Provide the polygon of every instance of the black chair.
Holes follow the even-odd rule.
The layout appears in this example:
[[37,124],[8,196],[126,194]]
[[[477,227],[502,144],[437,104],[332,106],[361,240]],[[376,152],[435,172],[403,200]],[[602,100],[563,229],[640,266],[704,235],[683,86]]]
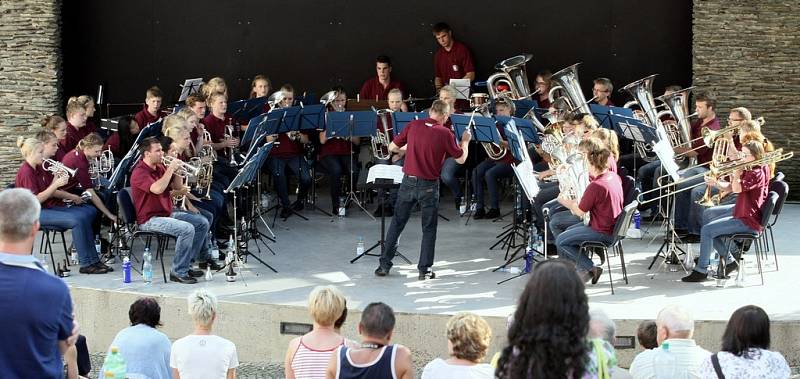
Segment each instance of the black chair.
[[151,231],[143,231],[139,230],[136,220],[136,211],[132,201],[131,193],[131,189],[128,187],[119,191],[117,195],[117,199],[121,221],[131,234],[131,240],[129,246],[132,255],[133,253],[133,246],[137,237],[145,237],[145,247],[149,248],[152,238],[155,237],[158,245],[153,259],[160,261],[165,284],[167,279],[164,261],[164,252],[168,246],[170,240],[176,237],[163,233]]
[[[51,258],[52,269],[54,274],[58,275],[54,254],[53,243],[55,243],[55,238],[57,234],[60,234],[64,250],[67,266],[69,268],[69,251],[66,242],[64,233],[69,230],[67,229],[55,226],[41,225],[40,229],[42,232],[42,236],[39,248],[39,255],[49,254]],[[52,233],[53,238],[51,241],[51,234]]]
[[626,236],[633,214],[637,208],[639,202],[634,200],[625,206],[622,212],[617,218],[613,234],[614,238],[611,243],[607,243],[600,241],[585,241],[581,243],[579,253],[602,250],[607,266],[612,294],[614,294],[613,281],[611,274],[611,267],[610,263],[609,250],[613,251],[619,255],[624,279],[626,284],[628,284],[627,272],[624,259],[624,253],[621,242]]
[[775,180],[769,184],[769,190],[777,194],[778,198],[771,215],[774,216],[770,222],[766,226],[766,232],[767,230],[770,237],[768,241],[767,237],[767,233],[763,233],[761,238],[766,248],[763,252],[766,254],[771,248],[774,256],[776,272],[778,270],[777,249],[774,238],[773,226],[775,225],[777,221],[788,195],[789,188],[787,183],[781,180]]
[[623,193],[623,204],[628,205],[631,201],[635,200],[638,195],[633,192],[636,188],[635,183],[635,179],[631,176],[628,175],[624,176],[620,176],[622,185]]
[[[779,197],[777,193],[770,191],[766,200],[761,209],[762,213],[761,225],[763,230],[759,232],[754,231],[746,233],[737,233],[726,236],[728,240],[726,251],[731,251],[735,246],[734,256],[738,262],[739,266],[737,275],[742,275],[744,268],[743,256],[745,252],[744,246],[747,242],[755,246],[757,263],[762,285],[764,284],[763,273],[761,261],[761,245],[758,241],[764,233],[768,224]],[[724,257],[720,257],[720,261],[718,271],[718,276],[724,275],[726,260]]]

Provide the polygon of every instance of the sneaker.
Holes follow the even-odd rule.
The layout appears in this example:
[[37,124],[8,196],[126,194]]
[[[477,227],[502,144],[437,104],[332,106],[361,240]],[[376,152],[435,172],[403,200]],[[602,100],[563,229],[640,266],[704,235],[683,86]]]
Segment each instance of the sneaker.
[[108,272],[113,272],[114,270],[113,268],[107,265],[101,261],[96,263],[100,266],[100,267],[104,269]]
[[486,212],[486,216],[485,218],[489,219],[493,219],[497,218],[501,216],[499,209],[490,208],[488,212]]
[[682,278],[681,281],[686,282],[702,282],[708,280],[708,274],[706,273],[701,273],[697,271],[693,270],[690,275],[687,276]]
[[87,266],[81,267],[79,270],[80,273],[85,274],[104,274],[108,272],[107,270],[98,264],[100,262]]
[[431,270],[427,271],[420,271],[419,273],[418,280],[426,280],[426,277],[430,279],[434,279],[436,278],[436,274]]
[[292,215],[292,211],[291,209],[287,207],[283,207],[280,212],[280,218],[286,219]]

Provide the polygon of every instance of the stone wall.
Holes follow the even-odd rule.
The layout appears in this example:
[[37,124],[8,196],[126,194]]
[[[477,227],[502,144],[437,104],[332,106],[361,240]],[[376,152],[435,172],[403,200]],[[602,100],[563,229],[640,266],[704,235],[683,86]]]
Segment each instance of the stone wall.
[[16,146],[17,136],[30,134],[38,128],[45,115],[59,113],[61,68],[60,49],[60,24],[61,2],[57,0],[0,0],[0,105],[0,185],[4,186],[12,181],[21,161],[19,151]]
[[[718,0],[694,0],[693,23],[693,85],[716,92],[718,97],[718,114],[724,121],[732,107],[744,106],[751,110],[754,116],[762,116],[767,120],[763,132],[778,147],[782,147],[785,151],[796,150],[800,141],[800,130],[797,119],[800,112],[800,25],[800,1]],[[777,165],[784,172],[791,187],[800,188],[800,159],[796,158]],[[800,192],[796,191],[789,197],[800,200]]]

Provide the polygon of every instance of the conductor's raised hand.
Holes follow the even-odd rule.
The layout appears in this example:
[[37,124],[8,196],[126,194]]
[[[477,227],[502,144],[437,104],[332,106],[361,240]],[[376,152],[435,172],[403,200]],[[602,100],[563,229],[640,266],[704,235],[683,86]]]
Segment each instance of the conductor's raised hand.
[[461,143],[468,143],[472,138],[472,134],[470,129],[468,128],[467,128],[462,135],[461,139]]

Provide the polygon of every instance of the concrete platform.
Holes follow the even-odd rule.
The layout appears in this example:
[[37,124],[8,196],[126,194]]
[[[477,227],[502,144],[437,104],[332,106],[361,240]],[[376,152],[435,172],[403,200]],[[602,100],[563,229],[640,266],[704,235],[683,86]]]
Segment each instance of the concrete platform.
[[[354,311],[345,327],[345,334],[356,339],[355,326],[359,310],[372,301],[386,301],[400,314],[396,340],[411,347],[419,361],[446,354],[446,343],[443,332],[448,315],[461,311],[471,311],[487,317],[495,332],[493,350],[504,344],[505,317],[513,311],[516,299],[527,281],[523,277],[501,285],[495,283],[512,274],[491,271],[503,262],[504,251],[489,249],[507,221],[472,220],[467,226],[457,217],[449,199],[444,197],[442,211],[451,221],[440,220],[434,268],[438,276],[436,280],[417,281],[416,264],[421,234],[418,217],[412,217],[400,242],[401,251],[414,263],[409,265],[397,259],[390,276],[381,279],[374,276],[378,258],[366,257],[351,265],[358,236],[363,234],[368,248],[380,236],[380,224],[354,208],[345,219],[332,219],[317,212],[305,211],[308,221],[295,217],[276,223],[277,242],[269,244],[276,256],[263,249],[259,256],[279,271],[276,275],[251,258],[235,283],[226,282],[223,275],[216,275],[213,281],[190,285],[164,283],[158,265],[154,284],[146,285],[135,274],[134,283],[124,284],[119,270],[107,275],[75,275],[65,280],[72,289],[79,319],[94,351],[104,351],[117,331],[126,325],[128,305],[139,295],[162,296],[164,331],[173,339],[191,332],[191,326],[185,311],[185,295],[199,286],[211,288],[223,302],[217,333],[237,342],[241,361],[282,361],[285,345],[292,336],[280,334],[280,321],[309,323],[305,307],[307,295],[314,286],[330,284],[339,285],[348,297],[348,307]],[[774,321],[773,347],[783,352],[792,366],[800,365],[800,304],[794,294],[796,271],[800,264],[800,205],[787,204],[776,228],[776,238],[780,271],[776,271],[772,257],[765,263],[764,286],[760,285],[752,254],[745,287],[737,288],[731,279],[726,288],[716,288],[713,282],[690,284],[679,282],[683,272],[646,270],[660,243],[660,238],[650,245],[648,236],[640,240],[628,239],[624,244],[630,284],[623,283],[618,258],[611,258],[616,292],[612,296],[606,273],[598,284],[586,288],[592,306],[604,309],[618,324],[618,335],[635,335],[635,327],[642,319],[654,319],[659,309],[668,304],[677,303],[691,310],[698,321],[697,340],[711,351],[717,349],[722,331],[732,311],[743,305],[754,304],[763,307]],[[636,350],[618,351],[624,366],[633,358]]]

